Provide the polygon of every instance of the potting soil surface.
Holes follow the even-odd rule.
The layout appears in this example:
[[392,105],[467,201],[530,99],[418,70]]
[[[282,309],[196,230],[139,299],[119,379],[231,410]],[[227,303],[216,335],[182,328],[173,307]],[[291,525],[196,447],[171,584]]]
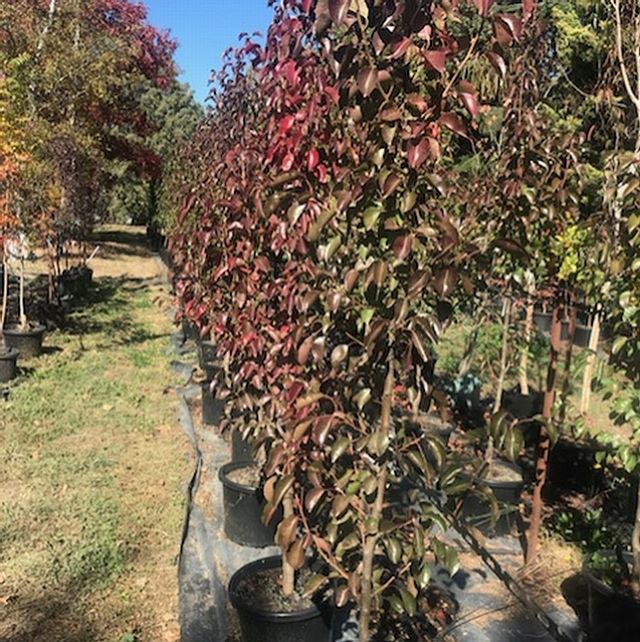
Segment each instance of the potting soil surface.
[[[193,481],[193,501],[185,527],[185,536],[180,565],[180,617],[183,642],[239,642],[237,617],[227,598],[227,585],[231,575],[250,561],[279,553],[278,548],[254,549],[237,545],[227,540],[223,530],[222,486],[218,480],[218,469],[231,460],[229,445],[212,428],[202,427],[196,420],[200,386],[192,384],[182,388],[181,421],[184,430],[191,440],[199,463]],[[444,634],[443,639],[470,642],[553,642],[553,638],[489,570],[478,557],[469,551],[455,531],[449,531],[445,537],[462,545],[461,569],[452,579],[443,568],[435,568],[432,575],[437,583],[451,592],[458,604],[459,610],[454,622]],[[516,574],[523,564],[522,548],[518,539],[511,536],[487,541],[486,547],[510,573]],[[532,588],[532,593],[541,600],[547,611],[571,638],[580,640],[579,626],[571,610],[563,603],[560,595],[538,595]],[[357,641],[357,618],[354,612],[342,611],[334,624],[334,642]],[[188,374],[195,369],[187,363],[174,364]],[[218,413],[222,415],[222,403],[218,402]],[[191,355],[195,358],[195,347]]]

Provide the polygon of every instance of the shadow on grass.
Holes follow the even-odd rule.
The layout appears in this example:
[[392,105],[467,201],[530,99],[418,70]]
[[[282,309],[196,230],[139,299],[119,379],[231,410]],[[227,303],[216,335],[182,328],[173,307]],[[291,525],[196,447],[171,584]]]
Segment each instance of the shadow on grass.
[[158,334],[150,331],[134,319],[131,313],[132,302],[131,298],[134,292],[143,291],[156,280],[133,279],[106,277],[95,280],[88,295],[67,318],[64,329],[66,335],[85,337],[91,335],[104,335],[114,345],[137,345],[160,338],[169,337],[167,333]]
[[[131,231],[107,230],[96,232],[92,237],[91,241],[101,246],[98,256],[103,259],[117,259],[126,256],[148,257],[153,254],[145,234]],[[109,247],[103,244],[117,244],[119,247]]]
[[10,600],[4,610],[0,635],[3,642],[91,642],[99,638],[93,625],[80,616],[77,607],[80,601],[80,593],[69,586],[62,590],[52,591],[48,594],[35,596],[21,595],[15,600]]

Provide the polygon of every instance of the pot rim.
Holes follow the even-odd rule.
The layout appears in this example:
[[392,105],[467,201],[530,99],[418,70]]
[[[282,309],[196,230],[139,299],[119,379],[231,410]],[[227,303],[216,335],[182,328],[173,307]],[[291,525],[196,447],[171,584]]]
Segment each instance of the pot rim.
[[245,460],[247,461],[234,462],[230,462],[222,466],[219,470],[218,477],[224,486],[236,491],[248,493],[255,493],[259,488],[235,482],[228,478],[228,474],[238,469],[256,467],[257,463],[253,460]]
[[484,479],[483,482],[492,488],[521,488],[524,484],[524,476],[522,467],[512,462],[502,459],[496,460],[503,466],[508,468],[520,475],[520,480],[516,480]]
[[17,359],[20,354],[18,350],[10,347],[0,346],[0,360],[10,360]]
[[42,324],[38,324],[36,325],[29,325],[30,329],[25,331],[20,329],[19,326],[15,325],[9,326],[3,329],[3,334],[11,336],[35,336],[40,334],[44,334],[46,330],[46,326]]
[[[610,549],[603,549],[587,555],[583,558],[582,571],[589,583],[593,585],[598,591],[607,596],[620,595],[620,593],[603,582],[597,577],[593,573],[590,569],[590,564],[593,558],[597,554],[606,557],[610,557],[617,556],[617,551]],[[623,550],[622,555],[624,560],[631,564],[633,557],[631,552]],[[640,600],[632,597],[633,596],[625,596],[640,606]]]
[[241,580],[258,570],[279,568],[282,563],[282,555],[272,555],[274,556],[264,557],[244,565],[233,574],[228,584],[228,592],[231,603],[236,609],[244,611],[267,621],[276,623],[299,622],[312,619],[322,614],[321,610],[316,604],[303,610],[290,612],[276,611],[266,611],[244,602],[237,593],[237,586]]

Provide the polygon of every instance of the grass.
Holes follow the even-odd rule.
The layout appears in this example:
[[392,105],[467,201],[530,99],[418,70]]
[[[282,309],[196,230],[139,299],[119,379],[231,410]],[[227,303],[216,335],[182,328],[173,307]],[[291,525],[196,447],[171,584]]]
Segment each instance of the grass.
[[168,367],[168,337],[173,328],[152,300],[159,294],[151,289],[129,289],[113,279],[101,279],[86,306],[70,316],[67,329],[47,336],[48,354],[28,364],[11,390],[11,398],[0,409],[0,608],[9,614],[0,618],[0,639],[7,642],[100,642],[177,640],[177,598],[175,558],[182,514],[181,481],[186,477],[185,448],[175,424],[175,402],[167,391],[174,382]]

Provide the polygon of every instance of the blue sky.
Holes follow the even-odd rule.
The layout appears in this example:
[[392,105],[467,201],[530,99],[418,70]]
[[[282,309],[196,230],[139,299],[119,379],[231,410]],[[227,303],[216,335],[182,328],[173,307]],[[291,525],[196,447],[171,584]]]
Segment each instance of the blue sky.
[[266,31],[272,17],[272,9],[268,7],[267,0],[144,0],[149,10],[149,21],[156,27],[169,28],[180,44],[176,56],[178,64],[183,72],[181,79],[189,83],[199,101],[204,102],[207,94],[207,84],[211,69],[219,69],[221,65],[222,55],[226,47],[238,45],[238,35],[242,32]]

